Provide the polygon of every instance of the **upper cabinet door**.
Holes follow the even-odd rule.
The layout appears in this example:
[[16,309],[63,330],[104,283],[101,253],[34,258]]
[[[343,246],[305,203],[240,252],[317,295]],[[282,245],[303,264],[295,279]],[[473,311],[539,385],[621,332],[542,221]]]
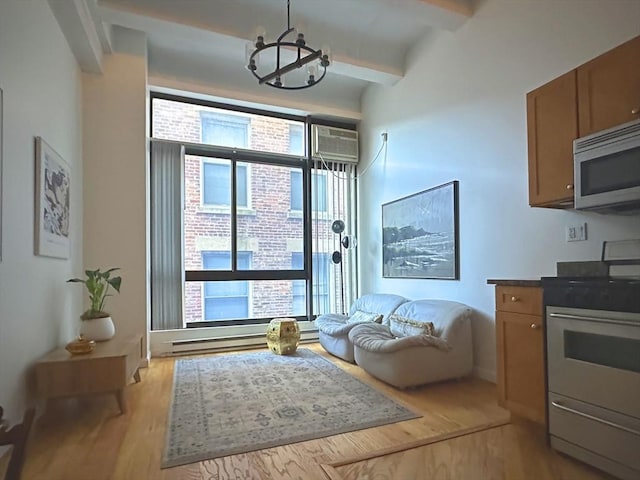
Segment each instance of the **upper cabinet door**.
[[527,94],[527,123],[529,170],[529,205],[534,206],[569,207],[573,205],[573,140],[577,137],[578,129],[577,95],[576,88],[576,71],[573,70]]
[[579,110],[579,136],[584,136],[602,130],[636,119],[640,119],[640,35],[577,68]]

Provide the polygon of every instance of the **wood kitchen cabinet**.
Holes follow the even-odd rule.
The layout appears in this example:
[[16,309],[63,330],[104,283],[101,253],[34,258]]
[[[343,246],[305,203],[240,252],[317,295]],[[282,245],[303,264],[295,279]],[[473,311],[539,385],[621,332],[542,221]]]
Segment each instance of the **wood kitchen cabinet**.
[[527,121],[529,172],[529,202],[531,206],[573,206],[573,141],[578,135],[578,116],[576,78],[576,70],[572,71],[527,94]]
[[580,137],[636,119],[640,119],[640,35],[540,87],[527,94],[527,120],[529,179],[529,205],[541,207],[573,208],[573,140]]
[[579,113],[579,137],[585,136],[636,119],[640,119],[640,36],[639,36],[588,62],[577,69],[577,82]]
[[545,369],[544,358],[544,331],[542,293],[541,287],[504,286],[497,285],[495,290],[496,298],[497,370],[498,403],[515,414],[542,424],[546,421]]

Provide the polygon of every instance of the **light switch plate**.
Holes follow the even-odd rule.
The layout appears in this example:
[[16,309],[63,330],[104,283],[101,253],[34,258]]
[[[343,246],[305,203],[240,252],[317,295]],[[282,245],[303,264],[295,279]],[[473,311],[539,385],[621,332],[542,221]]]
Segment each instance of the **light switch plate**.
[[566,226],[566,242],[582,241],[587,240],[587,222],[576,224],[571,224]]

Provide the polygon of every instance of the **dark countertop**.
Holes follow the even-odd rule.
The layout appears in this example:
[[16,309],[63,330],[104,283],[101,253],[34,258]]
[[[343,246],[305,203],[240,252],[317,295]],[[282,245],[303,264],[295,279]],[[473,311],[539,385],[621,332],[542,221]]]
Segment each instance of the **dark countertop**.
[[532,287],[538,287],[542,286],[541,279],[488,279],[486,284],[492,284],[500,286],[509,286]]

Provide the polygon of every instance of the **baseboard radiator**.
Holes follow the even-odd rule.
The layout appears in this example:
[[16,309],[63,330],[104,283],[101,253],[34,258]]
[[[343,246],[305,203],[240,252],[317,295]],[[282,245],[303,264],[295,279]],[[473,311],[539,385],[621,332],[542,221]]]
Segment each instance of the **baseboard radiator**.
[[[266,338],[264,333],[222,337],[218,337],[182,340],[174,340],[166,343],[164,351],[160,356],[184,355],[200,353],[210,353],[266,347]],[[318,330],[306,330],[301,332],[301,338],[300,343],[310,343],[318,341]]]

